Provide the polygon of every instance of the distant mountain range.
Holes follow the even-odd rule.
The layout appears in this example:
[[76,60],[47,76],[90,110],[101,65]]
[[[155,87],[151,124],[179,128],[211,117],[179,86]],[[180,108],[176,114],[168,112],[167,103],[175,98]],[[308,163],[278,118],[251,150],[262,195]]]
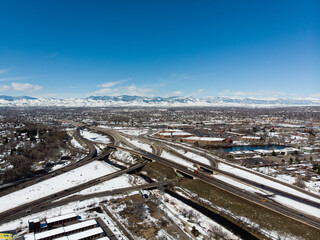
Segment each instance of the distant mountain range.
[[276,99],[268,100],[249,98],[214,97],[201,98],[189,97],[153,97],[131,96],[126,95],[118,96],[91,96],[87,98],[70,98],[66,99],[52,98],[39,98],[24,96],[17,97],[1,95],[0,98],[0,107],[45,107],[49,106],[66,107],[111,107],[130,106],[153,107],[200,107],[204,106],[208,107],[210,106],[251,107],[273,107],[296,106],[320,106],[320,99]]

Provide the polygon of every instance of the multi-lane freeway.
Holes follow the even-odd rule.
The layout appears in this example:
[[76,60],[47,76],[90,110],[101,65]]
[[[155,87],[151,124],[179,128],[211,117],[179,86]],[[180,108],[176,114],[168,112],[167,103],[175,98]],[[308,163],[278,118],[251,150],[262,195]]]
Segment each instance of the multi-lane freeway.
[[195,173],[196,172],[190,170],[186,167],[170,160],[160,157],[148,152],[142,150],[138,151],[117,146],[110,145],[111,148],[124,150],[140,156],[145,159],[158,162],[168,166],[192,177],[214,186],[220,189],[228,192],[244,199],[252,202],[261,206],[269,209],[283,215],[320,230],[320,221],[316,218],[302,213],[294,209],[290,208],[278,203],[271,200],[261,201],[261,196],[253,193],[248,192],[244,192],[240,189],[234,186],[214,178],[206,173],[199,172]]
[[38,203],[32,203],[28,210],[22,209],[11,211],[6,215],[0,218],[0,225],[10,221],[27,216],[30,214],[41,212],[45,210],[65,205],[74,202],[86,200],[94,198],[109,196],[128,193],[133,191],[153,189],[162,186],[172,185],[176,183],[176,180],[164,180],[166,181],[157,182],[146,184],[129,187],[111,190],[95,193],[83,195],[74,195],[70,197],[59,200],[57,198],[53,198],[49,201]]
[[[76,164],[72,164],[62,169],[55,171],[59,174],[73,169],[89,162],[100,159],[108,155],[112,151],[118,149],[126,151],[150,161],[156,161],[206,183],[258,205],[276,212],[290,218],[318,229],[320,230],[320,221],[315,217],[303,214],[296,210],[282,205],[270,199],[263,199],[266,201],[261,201],[261,196],[254,193],[248,192],[226,183],[215,178],[210,174],[199,171],[195,172],[182,165],[168,159],[163,158],[159,156],[164,149],[194,164],[200,168],[228,176],[244,183],[279,195],[284,196],[315,207],[320,207],[320,203],[286,193],[268,186],[264,186],[251,180],[245,179],[221,170],[217,168],[217,164],[220,160],[207,155],[202,155],[210,160],[211,166],[206,165],[187,157],[171,148],[165,146],[158,142],[153,142],[150,138],[147,143],[152,145],[153,153],[147,152],[136,147],[121,136],[121,134],[115,131],[103,128],[92,128],[93,130],[105,133],[111,138],[113,144],[108,144],[108,150],[100,156],[94,157],[97,153],[93,142],[83,138],[80,134],[80,126],[76,131],[76,136],[84,142],[89,147],[89,154],[83,159]],[[39,200],[30,205],[19,206],[18,208],[9,210],[12,212],[0,213],[1,223],[23,216],[28,215],[24,210],[29,209],[32,213],[41,211],[45,208],[50,208],[60,204],[62,205],[74,201],[88,199],[89,197],[100,196],[111,194],[111,191],[82,196],[76,196],[52,203],[53,200],[78,192],[83,189],[94,185],[111,178],[129,171],[128,168],[117,172],[111,175],[107,175],[100,178],[59,193],[54,194],[47,199],[48,197]],[[19,185],[21,186],[29,186],[39,182],[32,180]],[[1,192],[0,196],[16,190],[18,188],[10,188]],[[43,180],[52,177],[53,172],[42,177]],[[126,190],[120,189],[112,191],[115,195],[118,190],[119,194]],[[119,146],[121,142],[129,148]],[[187,151],[193,151],[188,148],[180,147]],[[139,188],[139,185],[128,189]],[[47,204],[42,203],[48,199]],[[199,154],[196,150],[192,152]]]

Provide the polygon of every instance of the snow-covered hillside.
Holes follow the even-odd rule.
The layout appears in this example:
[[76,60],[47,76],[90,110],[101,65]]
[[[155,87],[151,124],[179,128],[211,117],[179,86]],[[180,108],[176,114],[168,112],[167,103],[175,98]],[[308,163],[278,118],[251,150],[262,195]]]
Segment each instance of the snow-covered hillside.
[[268,100],[248,98],[211,97],[204,98],[184,97],[157,97],[149,98],[151,97],[131,96],[123,95],[121,96],[93,96],[86,98],[70,98],[66,99],[50,98],[37,98],[24,96],[20,97],[0,96],[0,106],[13,107],[45,107],[49,106],[66,107],[106,107],[129,106],[158,107],[172,107],[217,106],[253,107],[272,107],[295,106],[320,106],[320,99],[276,99]]

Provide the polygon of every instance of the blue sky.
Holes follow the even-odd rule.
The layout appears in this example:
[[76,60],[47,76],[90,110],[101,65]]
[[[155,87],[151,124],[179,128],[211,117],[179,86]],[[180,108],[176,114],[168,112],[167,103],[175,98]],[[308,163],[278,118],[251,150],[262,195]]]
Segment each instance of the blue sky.
[[232,96],[266,98],[272,97],[291,98],[320,97],[320,1],[295,0],[267,1],[192,0],[130,1],[58,1],[4,1],[0,0],[0,94],[13,95],[25,95],[43,97],[86,97],[92,95],[116,95],[169,96],[176,95],[201,97],[212,96]]

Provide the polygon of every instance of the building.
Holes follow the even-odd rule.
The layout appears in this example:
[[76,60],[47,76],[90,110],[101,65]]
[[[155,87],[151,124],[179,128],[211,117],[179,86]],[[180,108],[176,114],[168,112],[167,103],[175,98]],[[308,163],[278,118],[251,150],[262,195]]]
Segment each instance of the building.
[[260,141],[263,139],[261,137],[251,136],[243,136],[240,138],[242,141],[246,141],[255,142]]
[[192,136],[194,136],[194,134],[189,133],[181,131],[176,131],[172,132],[166,132],[156,133],[155,135],[160,138],[163,139],[171,139],[180,140],[180,139]]
[[[46,224],[43,225],[47,226],[44,228],[40,228],[44,231],[39,230],[40,226],[40,219],[34,219],[29,221],[29,231],[30,233],[23,236],[23,240],[49,240],[53,239],[68,240],[72,240],[79,239],[80,240],[95,239],[100,237],[105,237],[103,239],[107,239],[103,230],[99,225],[95,219],[84,221],[77,221],[79,219],[75,213],[71,213],[65,215],[47,219],[45,220]],[[33,230],[38,230],[40,231],[31,231]],[[78,222],[74,223],[76,221]]]
[[198,143],[200,145],[217,145],[225,143],[225,138],[220,138],[206,137],[190,136],[192,137],[183,138],[182,141],[188,143]]
[[77,215],[75,213],[72,213],[68,214],[51,218],[46,219],[46,223],[49,229],[56,226],[66,224],[64,223],[69,223],[74,222],[78,220]]

